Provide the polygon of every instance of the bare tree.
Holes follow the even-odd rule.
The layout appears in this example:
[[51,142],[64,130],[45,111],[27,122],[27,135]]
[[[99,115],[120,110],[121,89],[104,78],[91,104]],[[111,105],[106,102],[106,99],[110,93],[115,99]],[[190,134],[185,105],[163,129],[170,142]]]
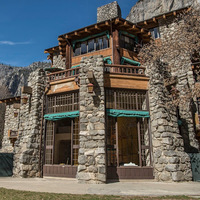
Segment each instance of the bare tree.
[[[141,50],[139,56],[144,66],[146,66],[147,73],[152,80],[155,75],[155,69],[165,78],[164,82],[169,82],[176,79],[177,75],[183,74],[188,72],[192,67],[190,62],[199,62],[200,38],[200,6],[195,6],[197,7],[189,9],[175,18],[171,23],[175,24],[175,29],[172,29],[164,35],[162,35],[162,39],[159,41],[152,39],[150,43],[144,46]],[[173,103],[178,104],[184,101],[186,101],[197,95],[199,96],[200,92],[200,88],[198,84],[191,87],[184,87],[180,90],[184,90],[184,97],[178,98],[177,99],[178,95],[176,95],[176,98],[172,98]],[[200,73],[197,67],[197,80]],[[175,91],[175,87],[171,87],[171,91]]]

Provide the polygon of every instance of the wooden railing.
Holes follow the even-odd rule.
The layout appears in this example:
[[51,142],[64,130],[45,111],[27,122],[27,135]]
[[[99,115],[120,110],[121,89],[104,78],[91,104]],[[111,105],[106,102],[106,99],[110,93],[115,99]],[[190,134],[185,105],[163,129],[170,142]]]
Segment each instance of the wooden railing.
[[103,70],[107,73],[115,74],[128,75],[144,76],[145,76],[145,69],[146,68],[137,66],[125,65],[115,65],[105,64],[105,69]]
[[[115,65],[105,64],[104,72],[107,73],[116,74],[127,75],[144,76],[145,76],[145,68],[143,67],[127,65]],[[79,76],[79,73],[80,67],[76,67],[78,68],[69,69],[61,71],[48,74],[49,81],[52,82],[61,80],[75,77]]]
[[48,74],[49,81],[51,82],[61,80],[70,78],[77,77],[79,74],[80,67],[75,68],[69,69],[62,71],[56,72]]

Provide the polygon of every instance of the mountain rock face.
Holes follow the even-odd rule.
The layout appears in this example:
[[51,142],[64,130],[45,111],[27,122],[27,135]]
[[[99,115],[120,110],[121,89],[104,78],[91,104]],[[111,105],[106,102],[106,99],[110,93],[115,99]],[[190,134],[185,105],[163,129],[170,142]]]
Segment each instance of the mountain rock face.
[[30,73],[34,71],[38,68],[43,68],[50,67],[51,65],[50,63],[44,62],[36,62],[26,67],[14,67],[2,64],[0,64],[0,82],[1,82],[6,86],[7,86],[12,96],[19,96],[20,94],[20,90],[22,86],[27,85],[27,81]]
[[199,0],[140,0],[135,4],[137,5],[133,6],[129,14],[126,19],[134,23],[135,23],[149,19],[158,15],[162,14],[179,9],[189,6],[197,2],[199,3]]

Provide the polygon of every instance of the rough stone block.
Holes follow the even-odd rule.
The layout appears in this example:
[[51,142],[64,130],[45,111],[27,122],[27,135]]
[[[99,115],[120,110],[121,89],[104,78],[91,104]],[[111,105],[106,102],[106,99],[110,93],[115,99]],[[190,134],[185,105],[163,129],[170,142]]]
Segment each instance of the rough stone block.
[[[119,6],[116,1],[113,2],[108,4],[100,7],[98,8],[97,9],[97,23],[108,20],[114,18],[118,17],[121,18],[121,10]],[[99,59],[98,61],[100,61]]]

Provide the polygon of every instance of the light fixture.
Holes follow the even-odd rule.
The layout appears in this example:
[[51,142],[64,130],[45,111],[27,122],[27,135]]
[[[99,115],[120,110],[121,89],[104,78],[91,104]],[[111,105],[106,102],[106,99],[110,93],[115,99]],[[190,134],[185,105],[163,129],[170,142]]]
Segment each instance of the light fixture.
[[93,93],[94,89],[94,85],[91,83],[90,83],[87,85],[88,89],[88,93]]

